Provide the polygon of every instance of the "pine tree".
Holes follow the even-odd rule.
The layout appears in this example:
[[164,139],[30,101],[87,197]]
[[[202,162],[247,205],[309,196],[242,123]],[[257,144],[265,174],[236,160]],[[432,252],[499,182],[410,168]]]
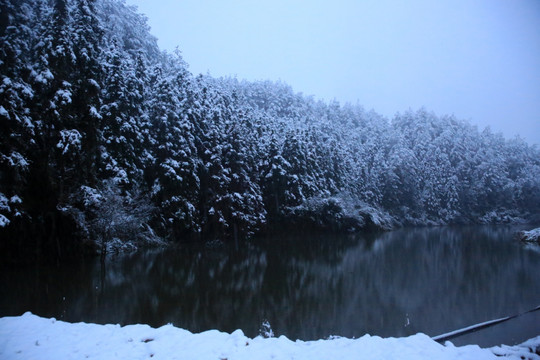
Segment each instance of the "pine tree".
[[172,230],[173,238],[200,233],[200,223],[197,211],[197,201],[199,197],[199,180],[197,172],[197,152],[195,144],[193,119],[187,113],[191,110],[186,107],[191,85],[191,79],[181,59],[178,55],[175,59],[170,59],[170,69],[164,69],[158,66],[154,72],[154,90],[155,97],[150,109],[150,117],[153,122],[153,129],[155,133],[153,139],[154,163],[146,170],[153,174],[153,195],[162,210],[162,225]]
[[21,217],[24,213],[25,188],[30,164],[29,155],[32,151],[35,133],[35,125],[30,113],[29,107],[34,95],[30,84],[31,80],[31,69],[28,65],[30,61],[30,51],[36,38],[31,29],[34,23],[34,13],[31,7],[26,2],[6,0],[0,4],[0,168],[0,196],[3,200],[0,209],[0,227],[6,226],[16,217]]

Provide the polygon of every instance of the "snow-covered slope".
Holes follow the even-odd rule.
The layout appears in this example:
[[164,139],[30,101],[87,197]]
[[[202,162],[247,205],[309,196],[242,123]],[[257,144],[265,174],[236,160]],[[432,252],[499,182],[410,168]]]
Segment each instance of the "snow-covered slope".
[[504,346],[485,349],[475,346],[454,347],[449,341],[444,345],[439,344],[424,334],[419,334],[404,338],[383,338],[366,335],[358,339],[336,338],[314,341],[292,341],[283,336],[276,338],[247,338],[240,329],[230,334],[212,330],[197,334],[169,325],[155,329],[145,325],[130,325],[122,327],[118,325],[102,325],[82,323],[73,324],[39,317],[28,312],[21,316],[0,318],[0,359],[212,359],[310,359],[431,359],[500,359],[500,355],[510,359],[540,359],[538,352],[540,348],[540,337],[534,338],[519,346],[508,347]]

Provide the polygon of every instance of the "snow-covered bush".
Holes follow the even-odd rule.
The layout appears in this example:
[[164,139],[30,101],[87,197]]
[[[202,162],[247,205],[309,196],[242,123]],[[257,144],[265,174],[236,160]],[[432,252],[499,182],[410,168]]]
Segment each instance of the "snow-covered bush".
[[260,329],[259,330],[259,334],[264,338],[271,338],[275,337],[274,331],[273,331],[269,321],[268,320],[264,320],[261,325]]
[[70,200],[70,204],[58,209],[71,217],[76,223],[82,235],[92,241],[97,249],[103,253],[131,251],[139,245],[159,244],[160,240],[153,232],[152,228],[148,224],[155,210],[149,198],[136,190],[124,191],[123,192],[113,179],[104,181],[97,189],[87,186],[81,186],[79,193],[73,195]]
[[309,199],[302,204],[298,206],[286,209],[286,217],[290,223],[304,227],[336,232],[355,232],[365,230],[391,230],[396,224],[395,220],[387,213],[382,210],[369,205],[360,200],[356,200],[349,196],[341,194],[341,196],[329,197],[325,198],[319,197]]
[[540,244],[540,228],[536,228],[529,231],[520,231],[516,234],[516,238],[521,241],[529,243],[538,243],[539,246]]

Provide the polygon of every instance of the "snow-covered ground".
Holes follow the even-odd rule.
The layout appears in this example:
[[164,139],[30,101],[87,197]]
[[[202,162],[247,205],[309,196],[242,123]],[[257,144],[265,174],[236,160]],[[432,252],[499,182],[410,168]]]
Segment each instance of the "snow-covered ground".
[[448,342],[444,345],[439,344],[424,334],[419,334],[404,338],[384,338],[366,335],[357,339],[351,339],[338,337],[326,340],[310,341],[292,341],[283,336],[276,338],[247,338],[240,329],[230,334],[212,330],[197,334],[169,325],[155,329],[145,325],[130,325],[126,326],[79,323],[74,324],[35,316],[29,312],[21,316],[0,318],[0,359],[194,359],[230,360],[237,359],[340,359],[485,359],[500,359],[500,355],[510,359],[540,359],[536,352],[540,352],[540,336],[530,340],[519,346],[504,346],[485,349],[473,345],[457,347]]

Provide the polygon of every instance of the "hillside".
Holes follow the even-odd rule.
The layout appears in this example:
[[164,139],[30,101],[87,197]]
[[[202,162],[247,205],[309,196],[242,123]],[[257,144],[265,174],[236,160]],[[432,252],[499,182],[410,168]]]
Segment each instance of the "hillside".
[[404,111],[390,120],[356,105],[319,101],[295,92],[286,84],[267,81],[250,82],[191,74],[180,53],[171,54],[160,51],[142,15],[119,0],[3,0],[0,4],[0,233],[5,240],[0,247],[5,256],[68,258],[85,251],[104,251],[111,243],[230,239],[244,239],[263,232],[286,228],[359,231],[409,225],[506,222],[527,220],[540,214],[540,151],[517,138],[509,140],[486,129],[481,131],[467,122],[448,116],[438,116],[424,109]]

